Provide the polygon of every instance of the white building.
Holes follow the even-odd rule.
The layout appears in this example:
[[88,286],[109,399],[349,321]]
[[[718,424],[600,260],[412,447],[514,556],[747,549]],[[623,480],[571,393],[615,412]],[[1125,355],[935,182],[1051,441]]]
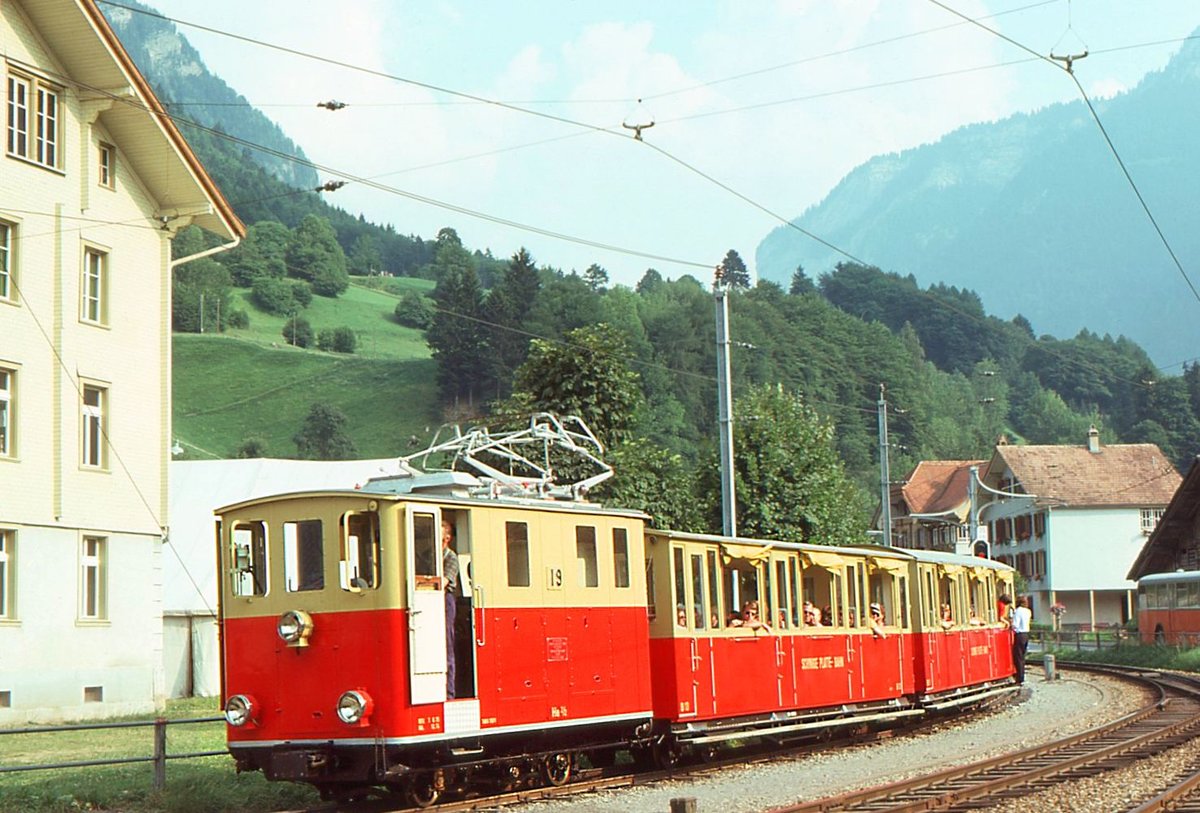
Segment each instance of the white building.
[[0,163],[0,724],[150,711],[163,703],[161,541],[168,519],[168,465],[171,428],[170,240],[178,229],[194,223],[234,245],[245,230],[166,115],[92,0],[6,0],[0,4],[0,27],[5,59],[5,137]]
[[989,488],[1017,496],[1003,497],[985,491],[980,498],[989,499],[979,513],[989,526],[993,558],[1014,566],[1026,579],[1035,620],[1051,624],[1055,603],[1065,607],[1061,622],[1071,625],[1121,624],[1134,617],[1136,584],[1126,576],[1182,479],[1155,444],[1102,445],[1094,427],[1083,446],[998,445],[982,479]]

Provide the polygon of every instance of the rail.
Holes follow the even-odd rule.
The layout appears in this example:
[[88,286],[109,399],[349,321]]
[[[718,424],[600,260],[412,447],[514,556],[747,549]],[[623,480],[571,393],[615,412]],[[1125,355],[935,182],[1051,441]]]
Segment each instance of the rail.
[[804,813],[858,809],[901,811],[974,808],[1020,797],[1033,782],[1040,787],[1075,779],[1123,766],[1194,739],[1200,731],[1200,686],[1192,679],[1128,668],[1075,663],[1070,668],[1101,672],[1154,687],[1157,698],[1140,710],[1105,725],[1060,740],[970,764],[944,769],[927,775],[776,809],[778,813]]
[[150,721],[132,721],[101,723],[87,723],[0,729],[0,736],[52,733],[91,730],[111,730],[144,727],[153,727],[153,756],[124,757],[51,763],[11,765],[0,765],[0,774],[8,773],[142,763],[153,763],[153,790],[160,791],[166,787],[166,764],[168,760],[188,759],[228,755],[228,750],[204,751],[181,754],[169,754],[167,748],[167,726],[174,725],[211,723],[225,720],[222,716],[178,719],[171,720],[160,717]]

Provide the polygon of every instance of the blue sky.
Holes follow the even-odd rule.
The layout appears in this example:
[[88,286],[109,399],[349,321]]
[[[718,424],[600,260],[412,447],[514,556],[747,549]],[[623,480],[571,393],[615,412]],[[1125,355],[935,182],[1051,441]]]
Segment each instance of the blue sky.
[[[844,174],[874,155],[912,148],[961,126],[1078,98],[1073,83],[1059,71],[926,0],[797,0],[793,2],[486,2],[351,0],[338,4],[308,0],[147,0],[166,16],[576,122],[585,127],[466,99],[180,26],[213,71],[278,123],[329,175],[371,178],[400,191],[661,259],[586,246],[474,218],[386,191],[351,183],[330,201],[406,232],[432,237],[441,226],[454,226],[467,244],[505,257],[526,245],[539,263],[580,270],[598,261],[617,283],[633,284],[649,266],[672,278],[687,272],[703,279],[732,247],[752,266],[756,245],[773,227],[818,202]],[[1160,68],[1200,23],[1200,3],[1190,0],[943,0],[948,5],[991,26],[1040,53],[1091,50],[1075,69],[1088,93],[1105,97],[1131,87],[1148,71]],[[638,144],[620,124],[650,116],[657,122]],[[328,98],[350,105],[334,114],[315,107]]]

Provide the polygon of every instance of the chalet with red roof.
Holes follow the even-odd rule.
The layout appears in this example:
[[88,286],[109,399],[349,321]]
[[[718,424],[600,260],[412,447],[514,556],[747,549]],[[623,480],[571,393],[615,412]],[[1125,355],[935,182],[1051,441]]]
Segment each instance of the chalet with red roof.
[[[969,530],[970,499],[969,490],[970,468],[983,468],[987,461],[940,460],[919,462],[901,484],[892,486],[891,492],[892,524],[892,543],[898,547],[969,554],[973,545]],[[976,534],[977,539],[987,535]],[[876,515],[876,528],[880,521]]]
[[1181,482],[1180,476],[1156,444],[1102,444],[1093,426],[1084,446],[998,445],[982,476],[980,519],[989,527],[993,558],[1014,566],[1026,579],[1035,619],[1050,622],[1054,605],[1065,607],[1061,620],[1067,624],[1102,625],[1123,623],[1133,618],[1135,585],[1127,574]]

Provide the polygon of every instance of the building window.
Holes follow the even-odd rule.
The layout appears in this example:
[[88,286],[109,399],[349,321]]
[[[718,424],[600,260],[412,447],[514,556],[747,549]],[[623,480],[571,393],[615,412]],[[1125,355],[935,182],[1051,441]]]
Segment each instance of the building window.
[[1140,508],[1140,525],[1142,533],[1149,535],[1153,532],[1164,513],[1165,508]]
[[104,253],[90,248],[85,251],[82,284],[81,317],[83,321],[101,324],[106,323],[107,307],[107,299],[106,294],[108,270],[108,256]]
[[7,151],[11,154],[27,158],[29,150],[29,105],[30,81],[19,77],[9,75],[8,82]]
[[16,300],[16,288],[14,276],[13,249],[14,227],[8,223],[0,221],[0,300]]
[[37,92],[36,135],[36,149],[35,160],[40,164],[50,167],[58,167],[58,94],[40,85]]
[[99,184],[104,187],[110,189],[115,189],[115,150],[113,146],[109,144],[101,142],[99,145],[98,166],[99,170]]
[[80,618],[84,620],[103,620],[106,616],[106,572],[107,568],[106,555],[106,539],[99,537],[85,536],[82,540],[80,598]]
[[60,100],[58,90],[25,77],[10,75],[8,79],[7,130],[7,150],[10,155],[26,159],[50,168],[57,168],[60,162],[59,139]]
[[0,368],[0,457],[12,457],[15,453],[15,444],[14,440],[15,421],[14,396],[15,375],[13,371]]
[[0,529],[0,619],[10,620],[15,618],[15,531],[6,529]]
[[106,409],[107,391],[99,387],[84,385],[82,399],[82,462],[83,466],[102,468],[106,465],[106,451],[107,422]]

